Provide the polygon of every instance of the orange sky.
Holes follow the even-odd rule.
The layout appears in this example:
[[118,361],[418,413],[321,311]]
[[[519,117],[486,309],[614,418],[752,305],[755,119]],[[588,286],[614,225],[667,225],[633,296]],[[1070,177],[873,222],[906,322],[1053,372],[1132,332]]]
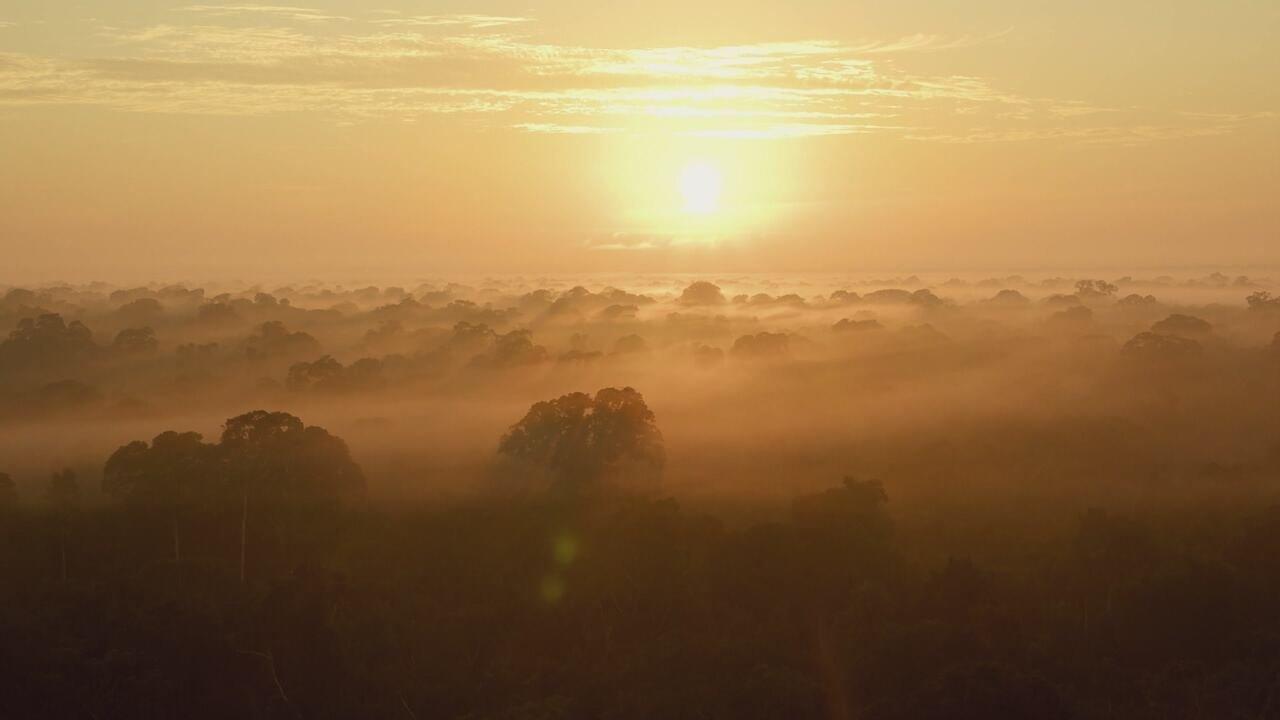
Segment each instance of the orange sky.
[[1280,265],[1280,6],[1272,0],[1206,2],[807,2],[353,2],[196,4],[93,0],[0,4],[0,241],[6,253],[0,283],[37,279],[169,279],[291,274],[565,271],[935,270]]

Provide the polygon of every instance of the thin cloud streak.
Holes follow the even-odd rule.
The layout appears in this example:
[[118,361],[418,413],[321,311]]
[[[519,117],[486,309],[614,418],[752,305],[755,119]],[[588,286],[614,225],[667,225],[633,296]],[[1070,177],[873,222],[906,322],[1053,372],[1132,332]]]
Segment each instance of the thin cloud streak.
[[444,27],[453,28],[459,27],[476,30],[504,27],[532,22],[532,18],[512,16],[497,16],[477,14],[453,14],[451,15],[426,15],[402,17],[391,17],[372,21],[375,25],[430,28]]
[[348,21],[353,19],[347,16],[331,15],[312,9],[303,7],[247,4],[243,5],[207,5],[201,4],[177,8],[179,11],[202,14],[214,17],[255,16],[270,16],[282,19],[309,22]]
[[886,54],[951,50],[990,42],[1009,33],[951,38],[919,34],[892,41],[845,44],[824,39],[701,47],[603,48],[543,43],[508,32],[508,26],[531,23],[529,18],[473,14],[402,16],[384,12],[370,23],[377,30],[334,34],[308,29],[319,20],[343,19],[298,6],[246,5],[189,5],[179,10],[209,18],[241,16],[292,23],[248,26],[159,24],[140,28],[101,27],[99,32],[118,52],[95,60],[0,54],[0,105],[86,104],[139,112],[235,115],[312,112],[343,122],[441,115],[472,116],[505,115],[503,126],[539,134],[667,133],[695,137],[765,140],[884,132],[919,141],[954,143],[1042,140],[1136,143],[1231,132],[1248,120],[1179,112],[1122,123],[1124,112],[1070,99],[1032,98],[995,88],[984,77],[915,75],[881,58]]

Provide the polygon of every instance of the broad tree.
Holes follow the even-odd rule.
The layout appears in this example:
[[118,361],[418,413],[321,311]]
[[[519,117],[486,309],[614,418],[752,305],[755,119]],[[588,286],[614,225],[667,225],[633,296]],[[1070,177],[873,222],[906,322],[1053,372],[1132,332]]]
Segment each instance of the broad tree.
[[184,517],[201,505],[225,506],[233,502],[240,506],[240,579],[244,581],[250,506],[280,507],[288,505],[337,502],[361,493],[365,484],[362,470],[352,459],[345,442],[319,427],[308,426],[292,414],[258,410],[226,420],[218,444],[205,443],[198,432],[163,432],[149,444],[138,440],[118,448],[104,467],[103,491],[114,498],[167,515],[172,529],[174,563],[182,564],[180,528]]
[[94,343],[91,331],[79,321],[66,322],[60,314],[42,314],[37,317],[21,319],[16,327],[0,344],[0,369],[11,372],[25,372],[32,371],[41,374],[54,370],[61,372],[100,355],[101,348]]
[[226,420],[218,448],[220,464],[228,489],[239,496],[241,504],[241,533],[240,578],[244,582],[249,510],[251,502],[273,505],[303,502],[337,502],[363,492],[365,479],[361,469],[352,459],[344,441],[320,427],[305,425],[302,420],[288,413],[258,410]]
[[174,562],[178,565],[182,563],[180,529],[181,519],[196,503],[209,498],[218,474],[216,446],[204,443],[201,435],[194,432],[181,433],[169,431],[155,437],[151,444],[135,441],[121,447],[109,458],[104,469],[103,490],[108,495],[146,509],[162,513],[169,518],[172,536]]
[[544,474],[553,490],[575,494],[604,488],[651,489],[659,482],[665,463],[665,452],[662,435],[651,412],[638,390],[627,387],[602,389],[593,397],[584,393],[571,393],[552,400],[535,403],[524,417],[505,434],[499,444],[498,455],[518,471]]

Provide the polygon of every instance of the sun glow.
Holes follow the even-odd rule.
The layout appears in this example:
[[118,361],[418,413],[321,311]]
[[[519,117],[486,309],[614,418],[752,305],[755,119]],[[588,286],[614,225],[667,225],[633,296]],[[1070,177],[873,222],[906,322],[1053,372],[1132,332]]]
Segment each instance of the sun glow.
[[617,144],[611,153],[600,157],[599,185],[612,191],[607,203],[600,206],[615,215],[620,237],[632,245],[644,243],[646,247],[696,249],[729,244],[742,247],[794,217],[790,212],[797,187],[795,165],[786,148],[771,147],[754,141],[684,137],[656,139],[652,137]]
[[679,190],[684,202],[684,210],[688,213],[702,215],[714,213],[719,209],[723,183],[723,178],[718,168],[704,161],[695,161],[684,166],[679,175]]

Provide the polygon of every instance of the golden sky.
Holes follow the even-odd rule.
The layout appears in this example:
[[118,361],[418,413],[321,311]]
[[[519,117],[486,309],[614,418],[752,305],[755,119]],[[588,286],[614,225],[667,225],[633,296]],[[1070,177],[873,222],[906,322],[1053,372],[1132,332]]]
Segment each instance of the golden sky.
[[1280,264],[1280,4],[1274,0],[1174,1],[900,0],[893,2],[459,2],[329,2],[190,4],[154,0],[0,1],[0,239],[7,261],[0,278],[200,278],[284,271],[299,274],[555,271],[975,270]]

